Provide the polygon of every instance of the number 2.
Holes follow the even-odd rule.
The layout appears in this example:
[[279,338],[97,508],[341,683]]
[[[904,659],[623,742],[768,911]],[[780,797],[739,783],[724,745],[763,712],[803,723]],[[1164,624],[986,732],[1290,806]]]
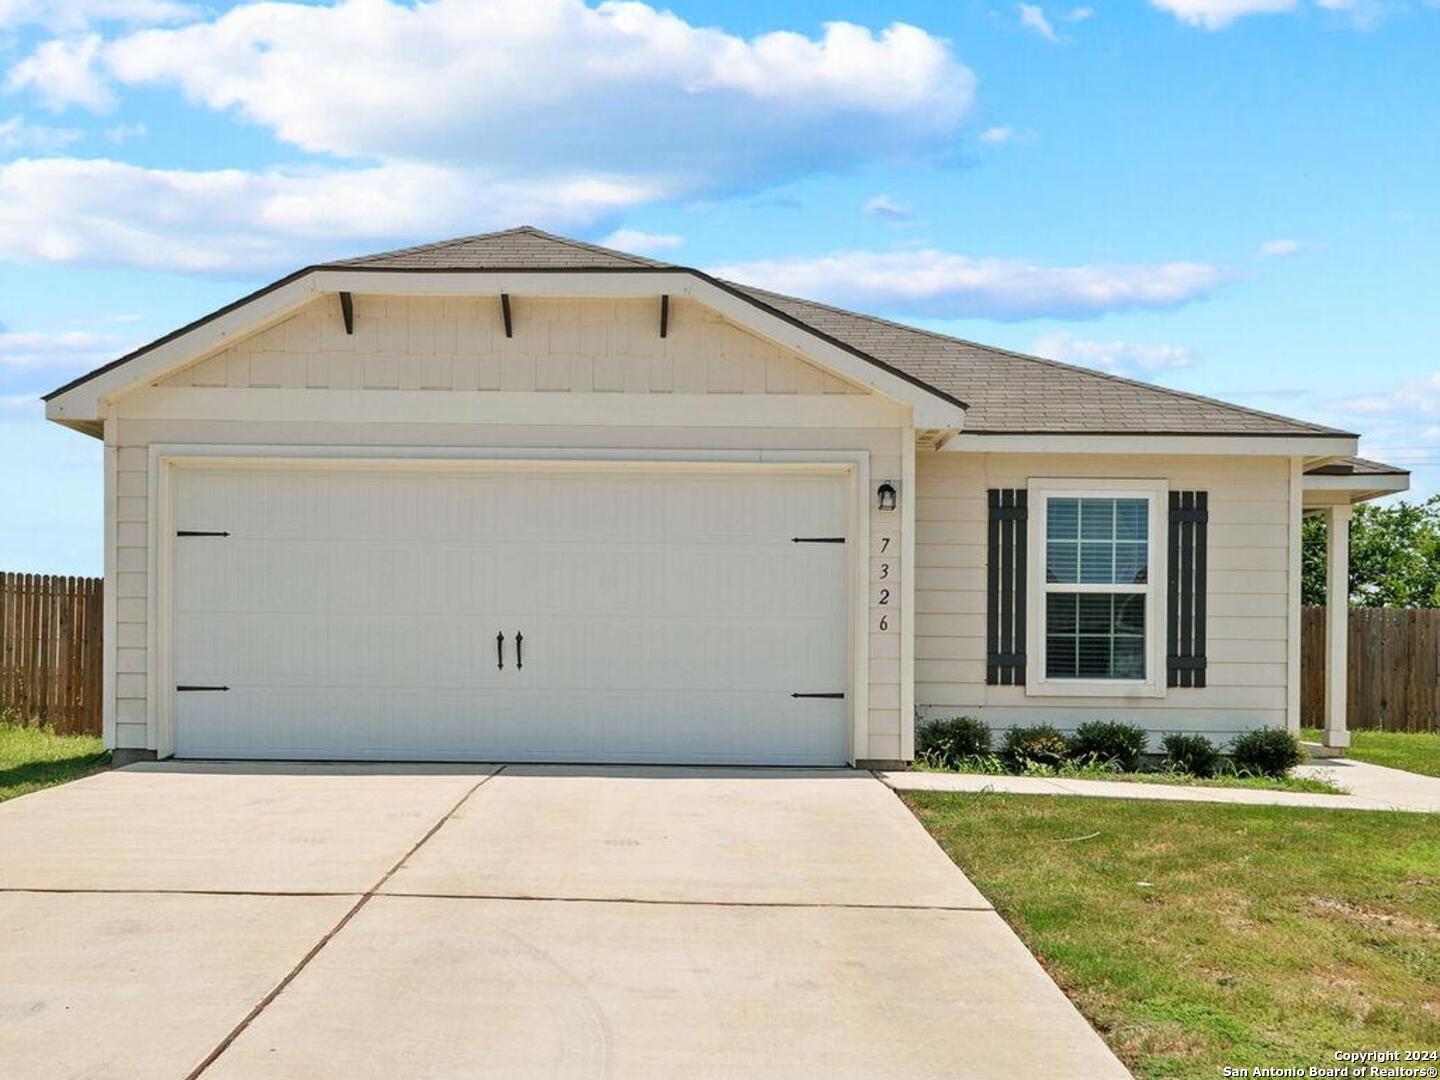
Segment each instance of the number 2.
[[888,605],[890,601],[890,589],[881,589],[879,594],[878,605]]

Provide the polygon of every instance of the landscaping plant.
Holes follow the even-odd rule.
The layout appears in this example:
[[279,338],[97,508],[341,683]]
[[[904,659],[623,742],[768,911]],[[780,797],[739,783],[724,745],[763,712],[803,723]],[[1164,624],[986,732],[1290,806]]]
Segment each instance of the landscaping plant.
[[954,769],[972,760],[989,756],[991,743],[990,728],[975,717],[961,716],[931,721],[918,728],[916,735],[917,757],[930,767]]
[[1263,728],[1248,731],[1236,737],[1231,744],[1230,755],[1238,772],[1281,778],[1305,759],[1298,737],[1287,730],[1276,728]]
[[1016,771],[1025,771],[1035,767],[1056,769],[1066,762],[1070,751],[1069,743],[1061,732],[1053,725],[1043,724],[1027,727],[1016,727],[1007,731],[1003,741],[1001,755],[1009,767]]
[[1091,721],[1080,725],[1070,740],[1070,754],[1080,763],[1115,767],[1120,772],[1138,772],[1142,756],[1147,749],[1148,737],[1144,729],[1136,725],[1121,722]]
[[1203,735],[1174,733],[1166,736],[1161,743],[1165,754],[1165,767],[1169,770],[1204,778],[1214,776],[1221,767],[1223,759],[1217,747]]

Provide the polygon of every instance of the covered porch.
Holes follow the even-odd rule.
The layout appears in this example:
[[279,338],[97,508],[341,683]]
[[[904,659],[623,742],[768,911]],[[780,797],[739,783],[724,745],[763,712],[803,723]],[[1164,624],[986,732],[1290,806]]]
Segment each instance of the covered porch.
[[1350,525],[1356,505],[1408,490],[1409,471],[1367,459],[1352,456],[1312,467],[1303,475],[1303,515],[1323,517],[1326,523],[1325,666],[1326,673],[1322,748],[1337,754],[1350,745],[1348,709]]

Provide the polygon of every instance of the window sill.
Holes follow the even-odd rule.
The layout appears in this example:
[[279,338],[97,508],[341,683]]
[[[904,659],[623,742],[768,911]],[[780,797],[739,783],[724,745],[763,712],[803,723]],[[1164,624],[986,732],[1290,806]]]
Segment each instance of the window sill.
[[1026,697],[1150,698],[1162,698],[1166,696],[1166,685],[1148,681],[1096,680],[1036,680],[1026,684]]

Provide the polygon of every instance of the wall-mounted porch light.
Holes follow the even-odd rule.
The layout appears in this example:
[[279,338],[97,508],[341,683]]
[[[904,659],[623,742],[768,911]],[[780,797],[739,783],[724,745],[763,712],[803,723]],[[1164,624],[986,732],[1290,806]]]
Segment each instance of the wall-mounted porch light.
[[895,511],[897,504],[897,493],[896,486],[891,481],[884,481],[877,488],[877,508],[881,511]]

